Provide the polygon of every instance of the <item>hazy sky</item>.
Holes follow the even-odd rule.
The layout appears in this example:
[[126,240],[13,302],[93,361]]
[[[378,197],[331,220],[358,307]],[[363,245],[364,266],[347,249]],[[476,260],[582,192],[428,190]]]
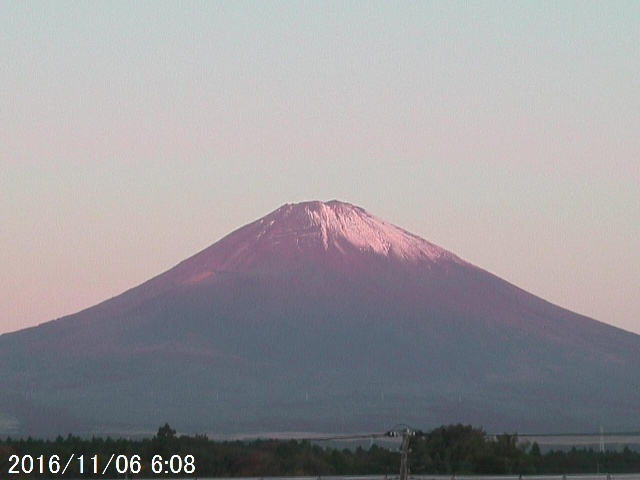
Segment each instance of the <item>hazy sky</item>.
[[640,2],[238,2],[0,2],[0,334],[70,314],[118,294],[167,269],[234,230],[285,203],[336,198],[356,204],[435,243],[533,293],[575,311],[640,334]]

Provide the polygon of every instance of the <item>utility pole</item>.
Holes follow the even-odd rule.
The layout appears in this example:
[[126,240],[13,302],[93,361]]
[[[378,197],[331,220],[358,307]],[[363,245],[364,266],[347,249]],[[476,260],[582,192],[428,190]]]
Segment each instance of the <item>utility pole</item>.
[[408,428],[403,429],[405,430],[392,430],[386,434],[393,437],[402,436],[402,441],[400,449],[401,456],[400,471],[399,480],[408,480],[409,471],[408,464],[408,458],[410,437],[414,436],[415,432]]
[[410,434],[408,430],[403,433],[401,448],[400,480],[407,480],[409,472],[408,463],[409,442]]
[[361,434],[321,437],[312,437],[304,440],[317,441],[343,440],[352,439],[371,439],[383,437],[402,437],[400,450],[401,456],[400,471],[399,480],[408,480],[409,473],[408,458],[410,438],[416,435],[416,431],[403,424],[401,429],[399,424],[391,430],[384,433]]

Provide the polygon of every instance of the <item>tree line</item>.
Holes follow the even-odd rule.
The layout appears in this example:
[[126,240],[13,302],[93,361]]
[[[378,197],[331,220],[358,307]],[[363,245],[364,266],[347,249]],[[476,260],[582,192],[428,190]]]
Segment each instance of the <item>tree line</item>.
[[[87,439],[72,435],[51,440],[30,438],[0,440],[0,478],[92,478],[229,477],[321,476],[340,475],[386,475],[392,478],[398,474],[400,456],[396,448],[389,449],[373,444],[369,448],[341,449],[325,446],[305,440],[214,441],[203,435],[179,435],[166,423],[154,437],[140,440],[103,438]],[[629,449],[601,452],[590,449],[553,450],[543,453],[538,445],[518,443],[517,435],[504,434],[490,439],[482,429],[460,424],[443,426],[428,432],[420,432],[410,439],[409,467],[412,474],[515,474],[640,473],[640,452]],[[103,476],[102,469],[113,455],[115,460]],[[60,473],[68,461],[64,476]]]

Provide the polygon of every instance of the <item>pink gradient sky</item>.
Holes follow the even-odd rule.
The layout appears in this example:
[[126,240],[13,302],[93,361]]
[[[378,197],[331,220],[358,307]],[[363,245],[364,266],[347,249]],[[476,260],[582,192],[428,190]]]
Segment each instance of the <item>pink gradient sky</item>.
[[167,269],[235,229],[290,201],[341,199],[354,203],[551,302],[640,334],[640,4],[633,2],[512,2],[349,3],[159,2],[111,3],[0,1],[0,258],[0,333],[27,327],[83,309],[123,291]]

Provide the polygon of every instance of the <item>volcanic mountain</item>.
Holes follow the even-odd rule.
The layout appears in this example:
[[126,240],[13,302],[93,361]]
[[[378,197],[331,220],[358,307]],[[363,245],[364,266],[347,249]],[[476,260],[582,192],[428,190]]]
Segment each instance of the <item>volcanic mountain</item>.
[[184,432],[380,431],[401,421],[422,428],[453,422],[471,423],[492,430],[525,431],[568,431],[627,430],[640,426],[640,337],[552,305],[463,260],[452,253],[349,204],[335,201],[284,205],[263,218],[241,228],[168,271],[116,297],[81,312],[25,330],[0,336],[0,434],[24,435],[152,432],[166,422]]

